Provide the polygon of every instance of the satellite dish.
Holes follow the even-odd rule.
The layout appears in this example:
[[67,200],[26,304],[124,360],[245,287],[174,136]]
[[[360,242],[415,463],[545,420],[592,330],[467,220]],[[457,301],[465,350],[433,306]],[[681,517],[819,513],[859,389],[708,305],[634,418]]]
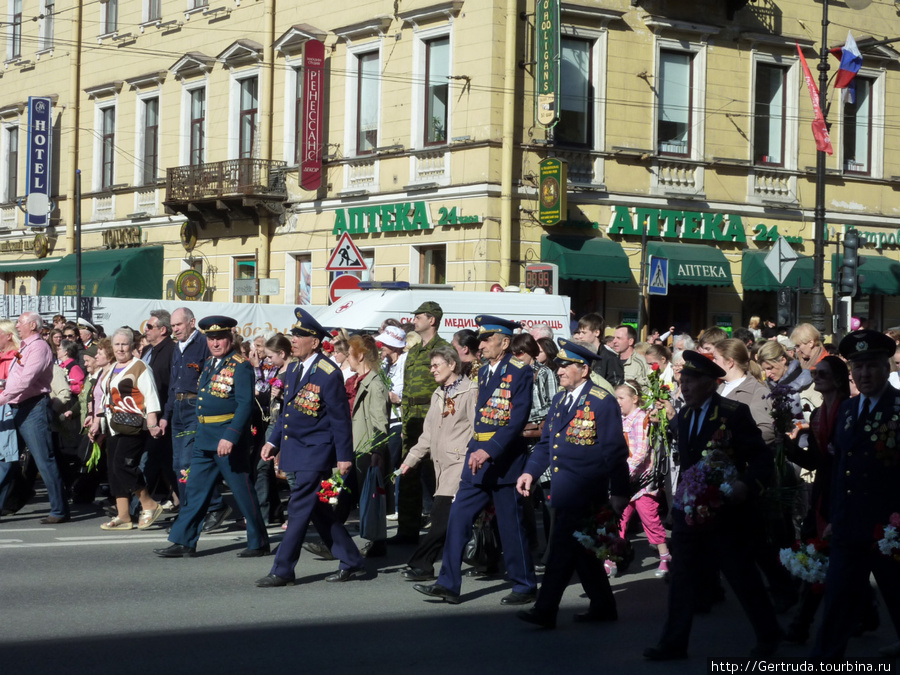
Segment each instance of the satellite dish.
[[847,6],[855,10],[861,10],[866,8],[870,6],[873,0],[844,0]]

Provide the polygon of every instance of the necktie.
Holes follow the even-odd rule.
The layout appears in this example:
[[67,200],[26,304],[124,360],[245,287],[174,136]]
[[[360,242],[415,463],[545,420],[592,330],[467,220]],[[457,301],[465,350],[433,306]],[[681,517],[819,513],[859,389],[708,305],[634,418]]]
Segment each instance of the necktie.
[[700,410],[692,410],[692,422],[691,431],[689,435],[689,443],[693,444],[697,438],[702,422],[702,414]]
[[298,381],[302,378],[304,370],[304,365],[300,362],[297,366],[297,377]]
[[860,425],[865,422],[869,415],[870,411],[871,404],[871,400],[868,396],[864,400],[861,412],[856,424]]
[[574,399],[573,395],[570,391],[566,397],[564,402],[565,410],[567,411],[571,410]]

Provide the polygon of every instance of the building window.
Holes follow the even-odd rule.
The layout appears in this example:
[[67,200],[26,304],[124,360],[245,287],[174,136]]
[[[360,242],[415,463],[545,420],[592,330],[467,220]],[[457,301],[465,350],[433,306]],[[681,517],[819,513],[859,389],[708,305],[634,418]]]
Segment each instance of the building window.
[[296,256],[296,291],[295,302],[299,305],[308,305],[312,304],[311,296],[312,286],[311,278],[312,274],[312,260],[310,254],[306,254]]
[[380,101],[380,91],[379,52],[371,52],[357,56],[356,137],[356,154],[368,154],[374,151],[378,143],[378,120]]
[[22,23],[22,0],[11,0],[11,10],[10,41],[8,53],[8,59],[13,59],[21,57]]
[[205,150],[206,93],[205,87],[190,90],[190,123],[189,165],[198,166],[204,162]]
[[425,41],[425,98],[424,121],[424,145],[430,145],[447,144],[449,110],[450,42],[447,36]]
[[300,67],[293,70],[295,82],[294,93],[294,151],[293,156],[295,164],[300,164],[302,150],[303,118],[303,103],[302,99],[303,87],[303,71]]
[[855,100],[845,102],[843,106],[843,154],[844,172],[849,173],[868,175],[872,174],[873,126],[873,106],[874,80],[858,76],[854,78],[855,88]]
[[160,21],[162,16],[161,11],[161,0],[146,0],[147,4],[147,16],[146,21]]
[[693,53],[660,50],[657,133],[658,152],[662,154],[688,156],[691,150],[693,67],[692,69]]
[[12,126],[5,129],[5,164],[6,178],[4,188],[4,203],[8,203],[15,202],[18,195],[18,158],[19,154],[18,143],[19,130],[17,126]]
[[55,0],[42,0],[41,14],[39,34],[39,51],[47,51],[53,49],[54,43],[54,22]]
[[787,81],[788,69],[780,66],[758,63],[756,69],[754,123],[754,135],[753,139],[754,155],[753,159],[756,164],[774,166],[785,166],[786,111],[787,101]]
[[[233,279],[238,280],[247,280],[256,278],[256,261],[253,255],[248,257],[238,257],[234,258],[234,270]],[[233,297],[233,302],[242,303],[250,303],[254,301],[255,295],[235,295]]]
[[208,6],[208,0],[188,0],[188,10],[202,8]]
[[118,13],[118,0],[106,0],[102,5],[103,16],[102,17],[102,34],[109,34],[117,31]]
[[594,107],[592,60],[592,45],[590,41],[563,37],[561,43],[559,119],[554,129],[554,139],[558,144],[581,147],[593,147]]
[[116,112],[115,107],[110,107],[100,110],[101,156],[101,189],[108,189],[115,183],[115,169],[114,165],[115,153],[115,134]]
[[446,247],[443,245],[436,246],[420,247],[417,249],[419,258],[418,265],[419,270],[418,279],[418,283],[425,284],[441,284],[446,283]]
[[158,177],[159,120],[159,99],[155,98],[143,99],[143,124],[142,135],[143,139],[142,150],[143,155],[142,176],[142,185],[155,185]]
[[255,76],[240,81],[239,141],[239,159],[253,158],[254,154],[258,107],[258,80]]

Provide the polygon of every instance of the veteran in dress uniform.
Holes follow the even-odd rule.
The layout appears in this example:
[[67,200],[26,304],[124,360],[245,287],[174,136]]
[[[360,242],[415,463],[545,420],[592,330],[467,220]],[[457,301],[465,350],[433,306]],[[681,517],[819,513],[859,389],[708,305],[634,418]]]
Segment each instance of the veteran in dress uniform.
[[834,468],[830,511],[831,535],[831,551],[825,586],[823,617],[813,654],[816,660],[835,661],[842,660],[848,640],[861,618],[863,606],[867,601],[870,574],[874,575],[897,633],[900,638],[900,563],[878,550],[876,530],[890,523],[891,516],[900,513],[900,448],[897,437],[900,426],[900,393],[889,384],[890,365],[896,346],[890,337],[872,330],[858,330],[847,335],[839,345],[840,354],[849,361],[852,375],[860,394],[844,402],[839,410],[832,441]]
[[366,575],[362,555],[327,501],[320,500],[318,494],[323,481],[329,479],[335,466],[343,477],[351,470],[354,458],[350,410],[342,374],[335,364],[318,351],[326,332],[314,318],[301,308],[295,310],[297,321],[291,331],[292,355],[298,360],[289,366],[283,380],[285,385],[282,411],[261,454],[264,460],[272,460],[278,455],[280,468],[296,475],[288,507],[288,528],[278,549],[270,573],[256,582],[258,587],[279,587],[293,585],[295,568],[310,521],[318,532],[323,543],[340,562],[338,571],[325,579],[329,582],[343,582]]
[[524,470],[526,446],[522,432],[528,420],[532,401],[533,371],[508,353],[514,328],[521,327],[518,323],[491,316],[478,316],[480,348],[485,363],[479,373],[479,388],[474,425],[474,435],[469,445],[458,491],[450,510],[442,567],[436,584],[417,584],[413,587],[423,594],[456,604],[460,601],[461,567],[464,550],[471,537],[474,519],[493,499],[508,578],[513,584],[512,592],[501,600],[502,605],[527,604],[535,600],[536,580],[522,517],[522,496],[516,492],[515,483]]
[[678,414],[676,428],[681,460],[679,478],[683,481],[686,472],[713,449],[721,450],[729,456],[738,474],[730,501],[719,511],[714,521],[703,525],[689,526],[682,510],[673,509],[672,556],[667,618],[658,644],[643,651],[645,658],[657,661],[686,658],[694,610],[694,597],[710,568],[706,563],[710,560],[716,561],[751,622],[757,642],[750,655],[764,657],[774,654],[781,636],[775,613],[753,559],[751,532],[758,530],[754,509],[774,469],[773,458],[747,405],[723,398],[716,392],[718,379],[724,377],[725,371],[701,353],[686,350],[681,382],[685,405]]
[[186,486],[187,505],[181,509],[169,535],[171,546],[153,551],[164,558],[195,556],[196,546],[218,477],[223,476],[247,524],[247,548],[239,553],[239,557],[256,557],[269,553],[269,540],[250,476],[249,449],[249,424],[253,395],[253,369],[242,355],[234,351],[232,330],[237,324],[236,320],[222,316],[210,316],[199,321],[199,329],[205,335],[211,356],[206,361],[198,383],[197,412],[198,422]]
[[577,622],[599,622],[616,620],[617,612],[614,597],[602,563],[572,535],[592,514],[591,507],[603,506],[609,489],[614,510],[621,514],[629,499],[628,449],[621,422],[621,412],[615,398],[590,380],[592,363],[601,357],[587,348],[559,338],[560,351],[556,359],[557,373],[563,390],[553,398],[542,434],[517,482],[517,491],[528,498],[533,484],[549,466],[552,472],[552,501],[556,514],[549,540],[545,575],[533,609],[519,611],[517,615],[522,621],[553,629],[561,599],[572,575],[575,570],[590,601],[589,611],[575,615]]

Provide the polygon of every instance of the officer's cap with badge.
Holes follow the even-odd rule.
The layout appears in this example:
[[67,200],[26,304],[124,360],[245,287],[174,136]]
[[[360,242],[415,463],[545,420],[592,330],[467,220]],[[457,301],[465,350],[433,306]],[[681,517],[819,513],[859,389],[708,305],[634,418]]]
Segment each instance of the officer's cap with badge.
[[897,348],[895,341],[887,335],[874,330],[862,329],[850,333],[842,339],[839,345],[839,353],[850,362],[880,359],[888,359],[892,358]]
[[557,339],[560,350],[556,357],[555,362],[558,367],[564,367],[573,363],[590,366],[594,361],[600,359],[599,355],[588,347],[562,338]]
[[232,329],[237,326],[237,321],[230,317],[219,315],[214,315],[201,319],[198,323],[199,330],[208,338],[216,339],[232,335]]
[[297,321],[291,328],[291,335],[301,337],[315,337],[321,341],[327,333],[327,332],[312,315],[300,307],[295,308],[295,316]]
[[727,373],[709,358],[701,353],[691,350],[686,350],[683,352],[684,364],[682,370],[682,375],[708,377],[714,379],[723,378]]
[[475,321],[479,328],[477,336],[480,341],[490,338],[494,334],[500,334],[508,337],[512,337],[515,329],[521,328],[521,323],[489,315],[480,315],[475,317]]

